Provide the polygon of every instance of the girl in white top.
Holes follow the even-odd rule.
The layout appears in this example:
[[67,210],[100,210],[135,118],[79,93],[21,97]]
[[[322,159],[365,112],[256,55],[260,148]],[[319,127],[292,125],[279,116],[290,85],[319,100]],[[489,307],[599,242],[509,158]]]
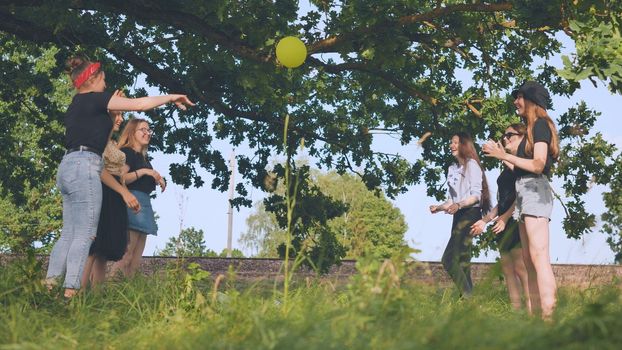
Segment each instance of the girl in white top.
[[473,286],[470,273],[471,243],[470,229],[473,224],[482,218],[482,212],[487,212],[490,208],[490,197],[486,179],[471,137],[467,133],[459,132],[452,137],[450,147],[452,155],[457,159],[449,168],[447,178],[449,199],[445,203],[430,206],[430,212],[435,213],[443,211],[454,216],[450,238],[442,258],[442,264],[462,294],[471,294]]

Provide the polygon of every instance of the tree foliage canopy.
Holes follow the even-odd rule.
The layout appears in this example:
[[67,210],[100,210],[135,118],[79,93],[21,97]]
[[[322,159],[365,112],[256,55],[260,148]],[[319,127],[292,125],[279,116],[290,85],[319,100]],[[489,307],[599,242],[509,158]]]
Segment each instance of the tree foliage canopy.
[[[619,24],[622,2],[602,0],[571,1],[501,0],[487,2],[471,1],[404,0],[352,1],[314,0],[311,10],[300,14],[297,0],[216,0],[154,1],[25,0],[0,2],[0,31],[15,45],[36,50],[57,48],[58,65],[78,50],[104,62],[109,88],[129,87],[143,73],[147,83],[165,92],[186,93],[200,102],[196,108],[175,115],[173,108],[163,108],[149,113],[158,136],[153,147],[166,153],[185,154],[186,161],[171,166],[172,180],[185,186],[202,186],[204,181],[196,170],[200,166],[215,175],[211,187],[226,191],[229,173],[223,155],[211,146],[213,138],[229,140],[233,145],[246,144],[254,151],[254,156],[238,156],[239,170],[243,177],[235,203],[248,205],[247,186],[262,187],[272,155],[284,152],[281,146],[285,114],[291,114],[289,152],[293,154],[304,137],[307,150],[319,167],[359,173],[369,188],[382,188],[388,196],[395,196],[414,184],[426,183],[429,195],[442,197],[443,173],[451,159],[445,145],[451,132],[468,129],[477,139],[498,138],[513,112],[507,92],[528,77],[542,82],[556,95],[571,96],[581,79],[602,80],[616,93],[621,89],[622,56]],[[620,183],[609,179],[620,179],[620,152],[600,136],[588,134],[596,114],[587,107],[578,106],[558,119],[566,155],[555,173],[565,180],[568,214],[564,223],[568,236],[577,237],[589,230],[595,219],[585,211],[582,198],[592,182],[610,184],[610,191],[604,195],[609,212],[603,218],[614,247],[620,247]],[[304,66],[290,71],[278,65],[275,58],[275,43],[285,35],[299,35],[310,52]],[[406,145],[432,133],[423,143],[423,155],[412,163],[401,155],[377,152],[371,145],[378,133],[393,133]],[[569,36],[578,47],[575,56],[564,58],[564,69],[560,71],[546,61],[561,50],[558,34]],[[5,76],[1,93],[12,94],[14,76]],[[52,103],[43,107],[53,119],[64,106]],[[51,83],[36,80],[36,70],[17,74],[31,76],[44,88]],[[144,95],[146,91],[135,88],[133,95]],[[53,133],[48,136],[58,141],[59,136]]]

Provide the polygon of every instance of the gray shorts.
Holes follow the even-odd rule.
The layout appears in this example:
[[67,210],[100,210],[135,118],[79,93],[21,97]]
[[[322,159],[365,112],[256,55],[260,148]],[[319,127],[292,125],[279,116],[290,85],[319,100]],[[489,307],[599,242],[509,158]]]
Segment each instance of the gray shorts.
[[515,212],[522,221],[525,215],[537,217],[544,217],[550,219],[553,207],[553,193],[548,179],[546,175],[527,175],[516,179],[516,192],[517,192]]

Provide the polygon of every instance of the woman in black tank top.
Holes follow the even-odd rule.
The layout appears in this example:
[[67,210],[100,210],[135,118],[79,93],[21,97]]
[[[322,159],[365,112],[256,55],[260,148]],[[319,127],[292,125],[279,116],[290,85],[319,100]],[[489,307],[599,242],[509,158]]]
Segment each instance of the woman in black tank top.
[[[498,191],[498,204],[488,214],[471,226],[471,235],[478,235],[485,231],[486,224],[494,220],[493,232],[499,251],[502,270],[512,305],[515,309],[520,309],[522,303],[521,298],[521,289],[523,290],[526,308],[531,309],[528,285],[528,276],[524,261],[520,240],[518,224],[513,217],[514,205],[516,198],[516,190],[515,186],[516,176],[510,167],[505,166],[497,179]],[[518,146],[523,139],[526,129],[524,124],[513,124],[506,129],[502,140],[505,147],[509,152],[515,154]]]

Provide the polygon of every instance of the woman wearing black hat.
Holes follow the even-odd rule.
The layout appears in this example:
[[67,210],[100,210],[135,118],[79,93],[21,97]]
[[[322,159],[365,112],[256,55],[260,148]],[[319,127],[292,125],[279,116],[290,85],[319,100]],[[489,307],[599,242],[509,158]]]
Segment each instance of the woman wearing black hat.
[[550,105],[550,97],[548,91],[541,85],[535,82],[526,82],[517,90],[513,92],[515,109],[527,126],[527,135],[518,147],[516,155],[507,154],[499,143],[490,141],[484,145],[483,150],[487,155],[504,161],[513,167],[516,177],[516,207],[520,220],[519,227],[524,256],[529,278],[530,297],[533,311],[541,312],[543,318],[547,319],[551,317],[556,301],[556,283],[550,262],[549,249],[549,223],[553,205],[553,196],[549,181],[552,164],[559,154],[559,141],[555,125],[546,110]]

